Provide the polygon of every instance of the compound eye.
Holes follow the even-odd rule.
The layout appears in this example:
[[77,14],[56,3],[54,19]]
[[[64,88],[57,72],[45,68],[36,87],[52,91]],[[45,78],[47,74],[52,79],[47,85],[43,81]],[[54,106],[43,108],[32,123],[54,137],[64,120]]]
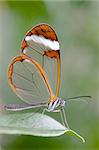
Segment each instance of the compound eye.
[[53,101],[52,103],[52,107],[54,105],[56,101]]

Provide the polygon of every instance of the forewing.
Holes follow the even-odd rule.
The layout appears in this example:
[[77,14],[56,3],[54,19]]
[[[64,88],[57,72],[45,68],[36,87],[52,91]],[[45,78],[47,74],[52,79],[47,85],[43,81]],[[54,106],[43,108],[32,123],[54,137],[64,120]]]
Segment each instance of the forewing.
[[60,55],[59,44],[57,36],[54,30],[49,25],[45,24],[41,24],[36,26],[35,26],[32,30],[27,33],[22,43],[22,48],[21,52],[30,57],[35,59],[42,67],[45,72],[50,84],[52,89],[56,96],[58,96],[58,93],[60,85]]

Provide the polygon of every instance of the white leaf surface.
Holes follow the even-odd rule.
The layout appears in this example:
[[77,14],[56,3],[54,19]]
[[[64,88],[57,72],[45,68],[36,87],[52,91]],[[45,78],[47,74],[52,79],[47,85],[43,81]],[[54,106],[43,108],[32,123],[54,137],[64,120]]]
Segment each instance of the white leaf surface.
[[0,134],[12,134],[29,135],[37,136],[50,137],[59,136],[67,132],[71,134],[71,133],[75,135],[79,138],[84,142],[84,139],[79,135],[75,132],[65,127],[60,123],[54,119],[46,115],[38,113],[33,113],[27,112],[29,113],[22,113],[4,114],[0,114]]

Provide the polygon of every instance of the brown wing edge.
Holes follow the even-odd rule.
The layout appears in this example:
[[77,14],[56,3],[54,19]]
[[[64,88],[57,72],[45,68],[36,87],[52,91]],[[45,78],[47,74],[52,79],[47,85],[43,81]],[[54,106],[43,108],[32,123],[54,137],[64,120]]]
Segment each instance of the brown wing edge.
[[26,44],[25,37],[27,36],[31,36],[32,34],[39,35],[37,36],[41,35],[45,37],[47,39],[51,39],[53,41],[58,41],[57,35],[55,31],[49,24],[45,23],[40,23],[42,24],[37,24],[36,26],[32,27],[32,29],[26,33],[26,34],[22,42],[21,47],[21,53],[23,53],[24,48],[27,47],[27,42]]

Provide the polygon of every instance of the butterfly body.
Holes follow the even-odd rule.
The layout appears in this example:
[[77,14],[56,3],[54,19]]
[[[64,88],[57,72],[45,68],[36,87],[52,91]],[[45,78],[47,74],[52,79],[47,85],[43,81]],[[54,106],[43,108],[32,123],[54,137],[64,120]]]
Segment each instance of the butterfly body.
[[[53,111],[57,110],[56,109],[60,111],[60,107],[64,107],[65,103],[65,101],[60,98],[56,98],[55,100],[51,101],[48,105],[48,110],[53,112]],[[59,106],[59,110],[58,108]]]

